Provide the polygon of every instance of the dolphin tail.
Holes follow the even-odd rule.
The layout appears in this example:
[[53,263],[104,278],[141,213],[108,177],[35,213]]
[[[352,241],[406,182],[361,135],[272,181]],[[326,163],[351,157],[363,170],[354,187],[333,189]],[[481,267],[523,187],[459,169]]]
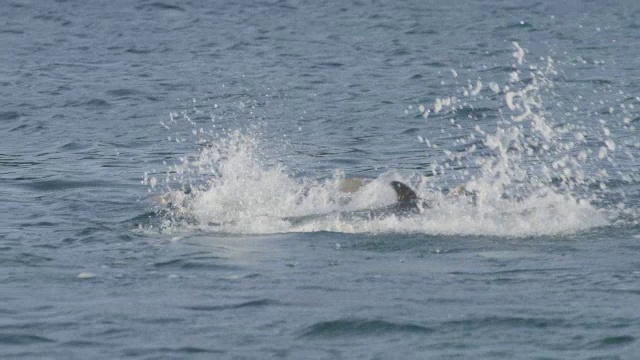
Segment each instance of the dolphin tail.
[[401,203],[414,202],[418,201],[418,197],[414,191],[410,187],[403,183],[398,181],[391,181],[391,185],[395,191],[397,196],[397,202]]

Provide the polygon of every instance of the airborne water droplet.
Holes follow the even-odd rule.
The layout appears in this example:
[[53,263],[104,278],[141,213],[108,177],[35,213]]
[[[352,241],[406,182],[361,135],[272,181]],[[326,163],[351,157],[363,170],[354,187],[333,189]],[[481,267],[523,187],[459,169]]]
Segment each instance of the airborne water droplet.
[[603,158],[607,157],[607,148],[605,147],[600,147],[598,155],[599,160],[600,159],[605,159]]

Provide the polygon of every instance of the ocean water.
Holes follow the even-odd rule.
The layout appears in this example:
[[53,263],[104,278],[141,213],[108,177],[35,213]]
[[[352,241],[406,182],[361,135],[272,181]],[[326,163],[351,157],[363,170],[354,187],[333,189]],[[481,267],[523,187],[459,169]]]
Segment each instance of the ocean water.
[[[633,1],[260,1],[50,1],[10,0],[0,2],[0,359],[77,359],[110,358],[157,359],[634,359],[640,357],[640,138],[640,3]],[[419,213],[372,215],[396,201],[390,181],[407,183],[421,199]],[[344,191],[345,184],[365,184],[352,193]]]

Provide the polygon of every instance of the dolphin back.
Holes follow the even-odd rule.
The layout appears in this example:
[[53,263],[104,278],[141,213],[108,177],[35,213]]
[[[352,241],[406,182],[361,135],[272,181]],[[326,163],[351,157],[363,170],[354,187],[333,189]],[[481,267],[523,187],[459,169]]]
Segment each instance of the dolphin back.
[[403,183],[398,181],[392,181],[391,184],[396,193],[397,198],[397,202],[401,203],[414,202],[418,201],[418,198],[416,194],[410,187]]

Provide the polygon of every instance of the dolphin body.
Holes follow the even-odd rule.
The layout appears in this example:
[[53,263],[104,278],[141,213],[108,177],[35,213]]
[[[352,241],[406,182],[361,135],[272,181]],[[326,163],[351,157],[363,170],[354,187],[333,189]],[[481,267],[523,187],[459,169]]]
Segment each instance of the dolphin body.
[[396,202],[386,206],[378,208],[347,211],[339,211],[322,214],[314,214],[301,216],[286,217],[282,219],[294,226],[299,226],[311,221],[322,219],[336,218],[340,220],[369,220],[386,218],[391,216],[404,217],[420,214],[424,208],[430,207],[427,203],[418,197],[413,189],[401,182],[397,181],[391,181],[390,183],[396,194]]
[[[382,219],[392,216],[401,217],[407,217],[421,213],[426,208],[430,207],[428,203],[418,197],[414,190],[407,185],[399,181],[391,181],[390,184],[396,194],[396,202],[392,204],[378,208],[343,211],[337,211],[326,213],[312,214],[300,216],[292,216],[280,218],[290,223],[293,226],[299,226],[314,221],[324,219],[337,219],[346,221]],[[160,214],[170,214],[172,209],[176,209],[173,199],[169,198],[160,198],[161,202],[165,204],[165,208],[158,213]],[[345,192],[354,192],[366,183],[363,179],[353,179],[356,180],[348,184],[349,189],[340,189]],[[188,197],[192,196],[193,192],[190,186],[183,188],[181,193]],[[178,216],[184,221],[188,223],[196,223],[196,220],[188,216],[184,217]],[[217,222],[208,222],[208,226],[220,226],[225,224]]]

